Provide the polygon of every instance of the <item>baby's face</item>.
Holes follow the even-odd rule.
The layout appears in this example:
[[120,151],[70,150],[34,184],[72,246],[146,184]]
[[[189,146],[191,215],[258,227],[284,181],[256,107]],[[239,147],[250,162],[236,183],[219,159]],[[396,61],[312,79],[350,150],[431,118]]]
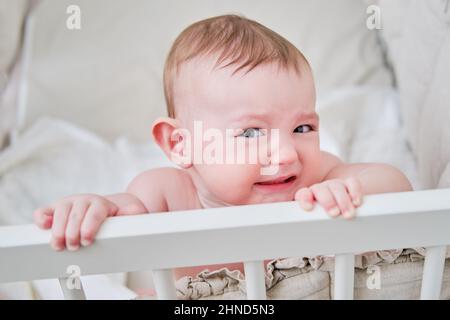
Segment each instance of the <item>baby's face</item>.
[[[213,60],[198,59],[183,65],[179,75],[174,84],[174,101],[178,120],[191,134],[191,146],[185,145],[192,155],[203,153],[203,158],[197,157],[193,166],[189,169],[198,189],[209,191],[209,195],[220,201],[233,205],[293,200],[295,192],[300,188],[316,182],[320,166],[320,155],[318,125],[318,118],[315,112],[315,91],[311,71],[304,67],[299,75],[293,70],[286,70],[274,64],[261,65],[246,74],[240,71],[232,75],[234,67],[218,68],[212,70]],[[243,158],[238,158],[237,153],[244,154]],[[210,139],[201,136],[206,134]],[[257,155],[256,159],[249,155]]]

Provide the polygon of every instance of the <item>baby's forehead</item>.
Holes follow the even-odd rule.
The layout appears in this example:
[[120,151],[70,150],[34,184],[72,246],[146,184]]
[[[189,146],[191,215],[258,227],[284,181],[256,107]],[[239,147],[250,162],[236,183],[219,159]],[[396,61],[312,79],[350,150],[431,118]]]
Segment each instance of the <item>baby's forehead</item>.
[[[264,69],[276,74],[281,73],[299,74],[299,71],[292,67],[284,66],[278,61],[267,62],[261,63],[255,66],[245,65],[245,61],[229,59],[220,62],[218,57],[215,55],[202,55],[188,60],[182,63],[177,67],[177,71],[174,80],[183,80],[187,78],[194,79],[200,76],[212,77],[220,75],[225,78],[234,78],[241,79],[248,78],[248,76]],[[310,72],[309,66],[305,65],[306,66],[301,68],[301,74]]]
[[[236,71],[239,65],[218,65],[213,57],[201,57],[186,62],[179,66],[173,85],[173,93],[177,114],[180,115],[186,112],[191,113],[197,111],[212,113],[220,112],[226,114],[237,109],[260,109],[272,105],[276,106],[278,98],[280,106],[290,104],[295,100],[302,101],[304,94],[298,93],[308,93],[314,96],[314,87],[312,77],[306,69],[300,74],[295,70],[283,67],[276,63],[268,63],[262,64],[249,71],[244,69]],[[298,107],[305,106],[301,102]]]
[[173,81],[179,85],[188,84],[188,81],[200,80],[206,77],[207,78],[212,79],[210,78],[221,76],[225,78],[230,78],[233,76],[233,72],[236,66],[230,65],[231,66],[219,65],[216,57],[208,55],[201,55],[203,56],[196,57],[182,63],[177,67],[177,72]]

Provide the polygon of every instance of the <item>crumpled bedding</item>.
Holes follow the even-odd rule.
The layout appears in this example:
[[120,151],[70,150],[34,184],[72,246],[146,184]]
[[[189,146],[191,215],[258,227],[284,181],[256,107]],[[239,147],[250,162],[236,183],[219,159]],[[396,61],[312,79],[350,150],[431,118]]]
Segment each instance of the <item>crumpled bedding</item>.
[[[0,225],[21,224],[32,223],[32,211],[63,196],[76,193],[88,193],[109,194],[123,191],[134,176],[150,167],[170,165],[160,150],[153,144],[133,144],[125,139],[118,139],[115,144],[110,144],[89,131],[75,126],[65,121],[49,117],[40,119],[11,146],[0,153]],[[0,283],[0,299],[59,299],[63,297],[57,279],[28,282],[21,282],[6,284]],[[99,275],[82,277],[87,299],[128,299],[136,295],[124,286],[126,278],[121,274],[115,275]],[[116,283],[122,284],[121,289]]]
[[[245,276],[238,270],[229,271],[226,267],[215,271],[204,270],[198,274],[195,278],[188,276],[181,278],[176,282],[177,294],[177,298],[185,300],[208,299],[246,299]],[[314,271],[329,272],[333,272],[334,268],[334,256],[316,256],[314,257],[296,257],[277,259],[273,260],[267,265],[267,269],[265,282],[266,286],[268,298],[277,298],[275,294],[271,294],[271,290],[282,281],[304,274],[310,273]],[[415,248],[384,250],[363,253],[355,256],[355,269],[364,270],[371,266],[378,266],[392,264],[399,264],[409,262],[415,262],[424,260],[425,252],[425,248]],[[447,249],[446,258],[450,259],[450,245]],[[143,299],[146,297],[139,297]]]
[[113,144],[108,143],[93,133],[62,120],[48,117],[39,120],[12,145],[0,153],[0,225],[32,223],[32,211],[40,206],[50,203],[57,199],[70,194],[83,193],[109,194],[123,191],[132,178],[141,172],[152,167],[165,166],[171,165],[160,150],[153,143],[141,144],[134,144],[126,139],[119,139]]

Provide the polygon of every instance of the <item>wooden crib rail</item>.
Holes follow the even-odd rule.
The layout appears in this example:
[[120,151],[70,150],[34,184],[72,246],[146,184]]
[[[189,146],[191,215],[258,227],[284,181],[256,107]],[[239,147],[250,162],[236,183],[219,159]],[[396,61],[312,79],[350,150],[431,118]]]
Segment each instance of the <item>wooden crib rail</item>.
[[[0,282],[10,282],[49,278],[68,278],[68,266],[76,266],[82,275],[111,273],[153,269],[158,298],[171,299],[176,298],[171,272],[171,268],[243,261],[245,266],[248,299],[265,299],[263,260],[281,257],[306,256],[326,254],[336,254],[336,264],[335,299],[353,298],[354,253],[386,249],[418,247],[427,247],[422,289],[422,299],[439,298],[445,255],[445,245],[450,244],[450,188],[420,191],[383,194],[366,196],[363,204],[357,211],[357,217],[349,221],[341,218],[331,219],[319,205],[311,212],[303,212],[297,202],[288,202],[243,206],[110,218],[102,227],[93,245],[75,252],[55,252],[49,247],[50,232],[41,230],[34,225],[8,226],[0,227]],[[65,291],[66,297],[83,298],[82,292],[77,290]]]

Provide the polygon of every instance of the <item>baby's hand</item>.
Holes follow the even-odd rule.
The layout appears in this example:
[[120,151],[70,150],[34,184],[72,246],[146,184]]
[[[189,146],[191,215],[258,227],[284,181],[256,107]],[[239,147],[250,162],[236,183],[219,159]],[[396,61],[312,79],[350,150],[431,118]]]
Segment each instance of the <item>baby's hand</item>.
[[45,229],[51,228],[51,245],[54,249],[59,251],[67,247],[68,250],[76,250],[80,247],[80,243],[84,246],[89,246],[93,241],[101,225],[107,217],[113,216],[117,213],[118,208],[115,204],[104,197],[91,194],[85,194],[83,195],[76,195],[61,199],[50,206],[37,209],[34,213],[34,221],[40,228]]
[[332,179],[318,183],[306,188],[299,189],[295,195],[295,200],[299,201],[302,208],[308,211],[312,209],[314,205],[314,201],[317,201],[327,212],[331,217],[335,217],[341,214],[345,218],[350,219],[355,216],[355,207],[361,206],[362,200],[362,189],[359,179],[352,177],[345,180],[337,179]]

